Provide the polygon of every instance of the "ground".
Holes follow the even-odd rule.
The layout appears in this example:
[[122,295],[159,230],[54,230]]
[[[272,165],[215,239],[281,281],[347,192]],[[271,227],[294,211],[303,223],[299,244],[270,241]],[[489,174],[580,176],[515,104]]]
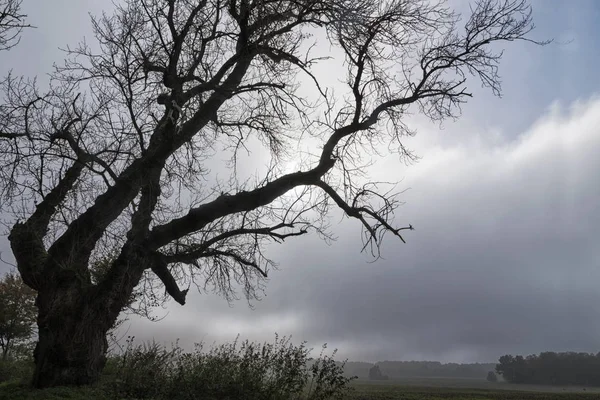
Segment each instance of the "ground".
[[444,400],[450,399],[455,400],[573,400],[580,399],[585,400],[600,399],[600,388],[566,387],[559,387],[539,385],[523,385],[511,384],[503,382],[493,383],[484,380],[468,379],[426,378],[406,378],[408,379],[383,381],[376,382],[363,380],[358,380],[353,383],[354,391],[348,400]]
[[[566,387],[561,387],[526,385],[517,385],[500,382],[496,383],[491,383],[484,380],[467,379],[425,378],[413,378],[408,379],[377,382],[358,380],[352,383],[354,390],[345,400],[585,400],[600,399],[600,388]],[[58,388],[46,390],[33,390],[14,382],[0,384],[0,400],[59,400],[63,399],[80,400],[86,399],[95,400],[104,400],[113,399],[92,388],[77,389],[73,388]]]

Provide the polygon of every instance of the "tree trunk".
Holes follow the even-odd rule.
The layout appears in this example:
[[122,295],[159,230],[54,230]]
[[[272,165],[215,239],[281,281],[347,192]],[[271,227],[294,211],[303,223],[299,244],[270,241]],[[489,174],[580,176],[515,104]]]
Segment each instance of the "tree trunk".
[[39,292],[36,302],[39,310],[38,320],[39,336],[34,353],[35,367],[32,383],[35,388],[43,388],[64,385],[86,385],[96,382],[99,378],[106,361],[106,353],[108,346],[106,335],[117,316],[113,316],[109,310],[90,306],[92,300],[89,291],[84,291],[71,288],[59,288],[53,287]]
[[9,347],[10,345],[10,339],[5,342],[7,343],[3,343],[2,348],[2,361],[4,361],[7,359]]

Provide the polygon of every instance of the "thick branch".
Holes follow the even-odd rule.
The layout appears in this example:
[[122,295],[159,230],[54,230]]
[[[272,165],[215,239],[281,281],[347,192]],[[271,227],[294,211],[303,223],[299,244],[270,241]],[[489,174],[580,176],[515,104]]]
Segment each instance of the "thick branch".
[[225,216],[240,212],[249,211],[267,205],[293,188],[304,185],[311,185],[332,168],[336,161],[332,159],[321,161],[314,169],[304,172],[298,172],[285,175],[251,191],[241,191],[234,195],[222,195],[212,201],[190,210],[188,214],[163,225],[155,227],[149,235],[148,246],[154,249],[159,248],[174,240],[201,229],[209,223]]
[[15,139],[21,137],[26,137],[29,135],[26,133],[9,133],[0,131],[0,138],[11,139]]
[[152,220],[152,216],[161,193],[160,180],[161,173],[164,165],[154,165],[152,169],[147,171],[150,180],[142,187],[140,200],[136,210],[132,217],[132,224],[130,232],[128,234],[128,239],[131,241],[140,241],[148,232],[149,227]]
[[154,273],[158,276],[163,283],[168,294],[176,301],[183,306],[185,303],[186,297],[188,290],[180,290],[175,279],[169,270],[166,262],[162,261],[156,261],[151,268]]
[[75,161],[67,170],[63,178],[59,180],[58,184],[50,191],[36,207],[35,212],[26,220],[26,225],[40,238],[44,237],[52,216],[53,216],[57,209],[64,201],[68,194],[73,188],[85,166],[81,161]]
[[39,290],[44,281],[42,272],[47,256],[46,250],[43,243],[43,239],[47,232],[48,227],[52,217],[56,211],[58,206],[62,203],[82,172],[84,165],[76,161],[66,172],[64,176],[36,207],[35,211],[24,223],[18,222],[14,225],[8,237],[20,272],[26,284],[34,289]]

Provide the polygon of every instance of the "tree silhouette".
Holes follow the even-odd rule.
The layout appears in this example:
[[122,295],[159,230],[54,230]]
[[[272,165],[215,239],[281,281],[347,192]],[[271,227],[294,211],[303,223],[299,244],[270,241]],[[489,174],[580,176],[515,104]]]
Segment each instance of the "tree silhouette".
[[[326,217],[334,206],[362,225],[364,248],[377,257],[385,233],[399,237],[413,226],[395,225],[392,214],[399,204],[398,196],[381,184],[372,183],[361,173],[382,142],[404,157],[413,157],[401,140],[412,133],[403,117],[413,108],[435,121],[458,116],[461,103],[471,96],[465,87],[469,74],[499,95],[498,65],[502,53],[494,42],[525,40],[532,27],[530,7],[523,0],[479,0],[465,21],[444,5],[423,0],[127,0],[116,5],[115,14],[92,18],[96,47],[83,44],[69,50],[65,63],[55,68],[49,90],[43,91],[31,80],[10,75],[3,84],[4,101],[0,110],[0,171],[2,207],[17,219],[8,236],[23,281],[37,292],[39,340],[34,354],[36,367],[32,383],[37,387],[96,382],[105,362],[106,334],[139,284],[144,295],[140,302],[161,303],[161,290],[183,306],[190,283],[219,292],[231,301],[240,285],[248,300],[258,296],[273,262],[264,253],[265,245],[313,231],[328,238]],[[317,67],[322,59],[312,55],[313,34],[342,53],[347,93],[335,96]],[[238,164],[245,153],[260,145],[269,150],[268,168],[248,177]],[[92,280],[89,267],[116,248],[120,250],[99,282]],[[224,157],[228,159],[215,176],[209,173]],[[312,95],[301,90],[312,85]]]
[[556,353],[552,352],[543,352],[538,355],[516,356],[507,355],[500,357],[499,362],[496,366],[496,372],[502,375],[507,382],[516,383],[558,385],[583,385],[600,386],[600,353],[596,354],[569,352]]
[[383,375],[383,374],[380,369],[379,365],[374,365],[373,367],[369,369],[369,379],[372,380],[387,380],[390,378],[386,375]]

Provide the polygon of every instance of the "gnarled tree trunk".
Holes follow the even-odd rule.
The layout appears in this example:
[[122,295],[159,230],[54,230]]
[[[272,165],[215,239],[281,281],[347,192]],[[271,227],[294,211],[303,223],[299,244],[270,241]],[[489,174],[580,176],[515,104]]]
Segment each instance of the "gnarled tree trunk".
[[98,380],[105,364],[108,345],[106,335],[113,326],[123,308],[129,304],[133,290],[140,280],[145,268],[154,266],[151,262],[129,250],[140,246],[130,244],[99,283],[93,285],[88,265],[88,259],[84,257],[74,261],[70,251],[49,253],[44,249],[39,221],[32,217],[25,223],[16,223],[8,237],[19,269],[25,283],[37,291],[36,305],[38,309],[38,342],[34,351],[35,368],[32,383],[37,389],[62,385],[86,385]]
[[34,387],[43,388],[64,385],[85,385],[93,383],[99,379],[105,364],[108,345],[106,337],[108,332],[114,325],[121,311],[130,303],[133,290],[140,280],[146,267],[153,267],[151,260],[141,258],[128,251],[124,251],[114,263],[114,268],[97,284],[92,284],[88,269],[72,266],[68,268],[55,264],[46,270],[54,271],[45,284],[39,287],[37,296],[39,339],[34,352],[35,368],[32,383]]
[[106,337],[108,331],[112,326],[116,317],[106,310],[100,310],[92,306],[93,302],[88,291],[79,290],[72,288],[62,288],[52,287],[45,289],[38,294],[37,303],[39,311],[38,319],[39,337],[34,353],[35,369],[32,381],[33,386],[39,388],[50,387],[62,385],[84,385],[92,383],[98,380],[106,361],[106,353],[108,345]]

